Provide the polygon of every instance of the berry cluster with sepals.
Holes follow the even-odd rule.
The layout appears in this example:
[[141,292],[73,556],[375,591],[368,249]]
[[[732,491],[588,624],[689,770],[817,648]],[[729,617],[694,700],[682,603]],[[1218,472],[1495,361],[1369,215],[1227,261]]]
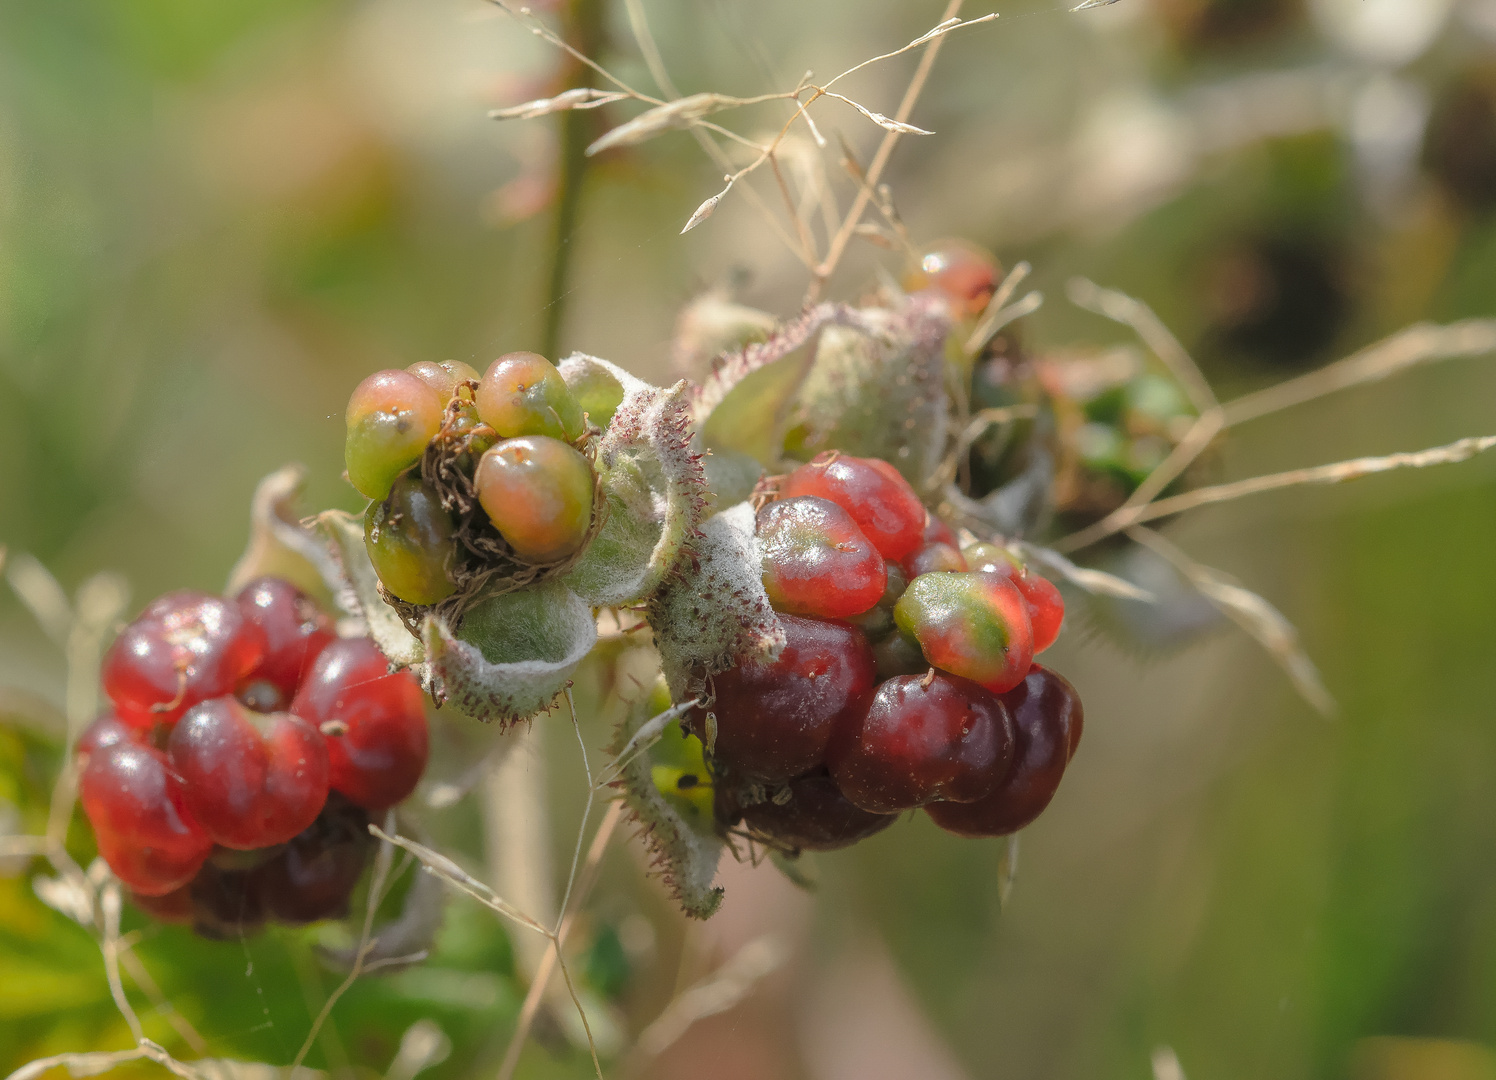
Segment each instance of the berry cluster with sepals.
[[413,791],[427,763],[428,734],[422,689],[408,672],[391,672],[383,653],[366,637],[338,637],[328,616],[290,582],[262,576],[230,599],[184,589],[158,598],[118,636],[103,661],[103,685],[112,707],[81,734],[76,746],[81,804],[93,828],[101,856],[146,911],[187,923],[209,938],[256,928],[269,918],[295,924],[342,916],[369,854],[368,815],[397,804]]
[[950,527],[928,513],[909,483],[886,461],[830,453],[788,473],[757,513],[764,587],[780,616],[787,642],[773,663],[733,667],[712,680],[713,702],[688,714],[686,726],[707,748],[717,828],[727,834],[738,832],[786,851],[841,848],[890,825],[899,812],[923,806],[940,826],[965,837],[1009,834],[1032,821],[1050,801],[1081,735],[1081,700],[1067,681],[1033,659],[1057,638],[1065,610],[1058,590],[1005,548],[979,543],[962,550]]
[[405,605],[431,607],[470,590],[504,569],[521,572],[565,563],[581,551],[593,529],[597,482],[588,453],[595,423],[606,423],[622,397],[621,387],[597,385],[598,375],[573,390],[550,361],[535,353],[517,352],[498,357],[483,375],[462,362],[426,363],[370,374],[354,391],[348,404],[345,458],[349,481],[372,502],[365,513],[366,549],[387,594]]

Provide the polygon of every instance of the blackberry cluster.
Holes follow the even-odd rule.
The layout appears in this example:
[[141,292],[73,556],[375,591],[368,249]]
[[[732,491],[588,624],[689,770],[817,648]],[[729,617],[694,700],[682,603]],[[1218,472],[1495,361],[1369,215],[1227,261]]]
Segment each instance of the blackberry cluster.
[[350,483],[371,501],[365,516],[366,548],[385,590],[398,603],[427,608],[479,587],[495,573],[564,564],[583,548],[594,522],[595,474],[586,452],[593,423],[605,423],[622,398],[621,385],[570,388],[554,365],[537,353],[517,352],[499,357],[482,376],[463,362],[418,363],[405,370],[383,370],[366,377],[352,393],[346,412],[345,462]]
[[116,638],[103,663],[103,685],[113,707],[85,729],[76,746],[81,804],[95,832],[99,852],[141,908],[166,919],[184,921],[209,938],[255,928],[270,917],[292,925],[341,916],[370,853],[369,815],[398,803],[413,791],[427,763],[428,735],[422,691],[408,672],[390,673],[387,660],[369,638],[338,638],[329,619],[309,598],[285,580],[264,576],[230,599],[193,591],[172,592],[156,600]]
[[772,664],[734,668],[713,679],[714,701],[687,714],[686,727],[707,746],[716,827],[725,834],[740,833],[784,851],[839,849],[888,826],[901,811],[923,806],[940,827],[963,836],[999,836],[1032,822],[1051,799],[1080,738],[1083,716],[1079,696],[1064,678],[1033,661],[1059,635],[1064,609],[1059,591],[1004,548],[980,543],[962,550],[950,528],[930,515],[905,479],[887,462],[831,453],[787,474],[756,516],[765,588],[784,625],[787,644]]

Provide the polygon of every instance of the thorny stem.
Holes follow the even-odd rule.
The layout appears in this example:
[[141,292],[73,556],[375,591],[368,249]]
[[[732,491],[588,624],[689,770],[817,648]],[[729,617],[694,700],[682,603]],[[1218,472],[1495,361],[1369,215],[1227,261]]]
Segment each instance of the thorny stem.
[[[565,110],[558,116],[559,165],[555,212],[553,222],[548,297],[540,351],[544,355],[557,358],[566,306],[573,250],[572,238],[577,229],[588,162],[586,150],[591,140],[592,115],[578,110]],[[562,74],[565,90],[584,86],[587,67],[575,57],[599,55],[603,37],[603,0],[568,0],[562,10],[562,37],[569,46]]]

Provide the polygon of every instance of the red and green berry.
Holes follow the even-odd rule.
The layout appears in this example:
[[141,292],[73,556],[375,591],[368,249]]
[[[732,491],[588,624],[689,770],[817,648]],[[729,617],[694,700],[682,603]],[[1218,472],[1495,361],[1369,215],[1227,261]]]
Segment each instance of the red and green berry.
[[206,937],[251,933],[269,917],[294,923],[339,916],[368,859],[368,816],[409,796],[425,767],[428,739],[422,692],[410,674],[390,671],[387,660],[367,638],[337,638],[330,619],[304,594],[284,580],[267,577],[253,581],[231,600],[190,592],[171,593],[149,606],[115,641],[104,664],[104,686],[112,707],[83,732],[76,743],[80,799],[104,860],[145,910],[169,921],[189,922]]

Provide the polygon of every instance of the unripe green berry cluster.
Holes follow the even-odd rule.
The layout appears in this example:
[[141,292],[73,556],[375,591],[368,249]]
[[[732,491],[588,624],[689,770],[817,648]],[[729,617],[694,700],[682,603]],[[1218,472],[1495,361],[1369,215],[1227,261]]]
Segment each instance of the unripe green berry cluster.
[[[346,414],[345,459],[349,481],[371,501],[365,515],[365,547],[386,591],[401,602],[421,606],[437,605],[458,591],[470,565],[502,558],[520,566],[548,566],[570,559],[584,547],[593,526],[596,478],[586,451],[596,423],[606,424],[622,397],[622,388],[606,373],[587,372],[574,391],[551,362],[536,353],[517,352],[498,357],[483,375],[462,362],[422,363],[370,375],[352,392]],[[475,542],[473,532],[492,532]]]

